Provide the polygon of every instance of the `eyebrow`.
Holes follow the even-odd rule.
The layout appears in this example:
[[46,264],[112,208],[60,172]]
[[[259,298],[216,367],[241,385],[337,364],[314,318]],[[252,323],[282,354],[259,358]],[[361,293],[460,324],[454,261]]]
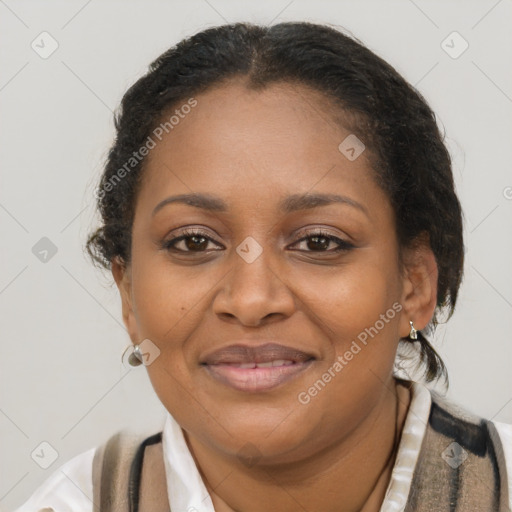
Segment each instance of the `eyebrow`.
[[[368,215],[367,209],[360,203],[348,197],[335,194],[312,193],[306,194],[296,194],[288,196],[279,202],[278,208],[281,213],[288,214],[296,211],[310,209],[337,203],[346,204],[356,208]],[[228,206],[226,202],[219,198],[207,194],[192,193],[188,194],[183,194],[169,197],[157,204],[152,213],[152,217],[167,204],[180,203],[213,212],[218,212],[223,213],[228,211]]]

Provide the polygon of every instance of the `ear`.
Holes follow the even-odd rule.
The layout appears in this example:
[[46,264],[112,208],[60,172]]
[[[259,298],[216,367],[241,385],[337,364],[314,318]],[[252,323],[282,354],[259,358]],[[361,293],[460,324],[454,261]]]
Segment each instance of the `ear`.
[[424,329],[432,318],[436,307],[437,299],[438,266],[433,252],[430,246],[428,235],[422,235],[411,246],[402,250],[403,272],[403,282],[401,303],[403,307],[400,323],[400,337],[407,337],[410,331],[409,321],[413,321],[415,330]]
[[136,319],[133,306],[131,280],[131,268],[125,264],[115,256],[111,263],[111,270],[121,296],[122,312],[123,321],[126,327],[133,344],[139,343]]

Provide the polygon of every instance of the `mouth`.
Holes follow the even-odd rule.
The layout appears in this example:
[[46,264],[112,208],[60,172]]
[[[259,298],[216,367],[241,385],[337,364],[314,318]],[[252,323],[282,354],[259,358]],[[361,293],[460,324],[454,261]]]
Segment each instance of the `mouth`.
[[270,390],[292,379],[309,368],[315,359],[314,355],[307,353],[297,349],[272,343],[258,346],[234,345],[218,350],[206,356],[200,363],[210,377],[223,384],[238,390],[248,392],[260,392]]

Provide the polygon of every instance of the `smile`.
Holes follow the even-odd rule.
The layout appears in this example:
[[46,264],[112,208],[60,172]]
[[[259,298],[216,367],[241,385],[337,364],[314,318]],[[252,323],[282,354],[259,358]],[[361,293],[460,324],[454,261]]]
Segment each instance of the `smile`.
[[308,368],[316,358],[314,353],[304,351],[298,347],[293,347],[283,343],[269,342],[262,344],[256,344],[248,340],[238,340],[238,343],[225,346],[208,353],[200,358],[200,364],[213,379],[236,390],[247,392],[261,392],[270,390],[293,379]]

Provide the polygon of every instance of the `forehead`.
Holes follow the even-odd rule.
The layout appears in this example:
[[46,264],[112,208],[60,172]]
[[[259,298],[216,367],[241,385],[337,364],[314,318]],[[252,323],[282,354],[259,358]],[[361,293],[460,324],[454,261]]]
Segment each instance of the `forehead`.
[[195,105],[192,109],[186,106],[191,101],[186,99],[176,104],[163,115],[160,121],[160,132],[164,136],[158,138],[158,147],[150,155],[151,160],[160,157],[170,156],[171,149],[183,153],[189,150],[213,149],[209,145],[215,143],[217,152],[227,153],[231,158],[235,154],[249,154],[253,151],[260,155],[263,148],[267,154],[285,146],[290,147],[308,149],[321,138],[325,140],[324,150],[328,143],[336,151],[340,136],[347,132],[343,125],[335,121],[335,114],[340,111],[334,108],[333,100],[316,90],[302,85],[281,82],[273,83],[260,90],[248,89],[242,79],[233,79],[194,97]]
[[333,101],[320,92],[302,85],[276,82],[259,91],[248,89],[242,80],[233,80],[193,97],[195,105],[191,108],[184,106],[192,104],[188,98],[175,105],[161,117],[159,136],[152,135],[155,144],[147,156],[140,200],[155,203],[162,195],[176,193],[205,192],[240,200],[251,197],[264,201],[277,195],[282,196],[292,193],[305,193],[314,189],[347,191],[360,194],[363,187],[374,186],[371,168],[364,152],[356,160],[350,160],[340,150],[338,146],[352,134],[340,121],[341,111],[335,108]]

